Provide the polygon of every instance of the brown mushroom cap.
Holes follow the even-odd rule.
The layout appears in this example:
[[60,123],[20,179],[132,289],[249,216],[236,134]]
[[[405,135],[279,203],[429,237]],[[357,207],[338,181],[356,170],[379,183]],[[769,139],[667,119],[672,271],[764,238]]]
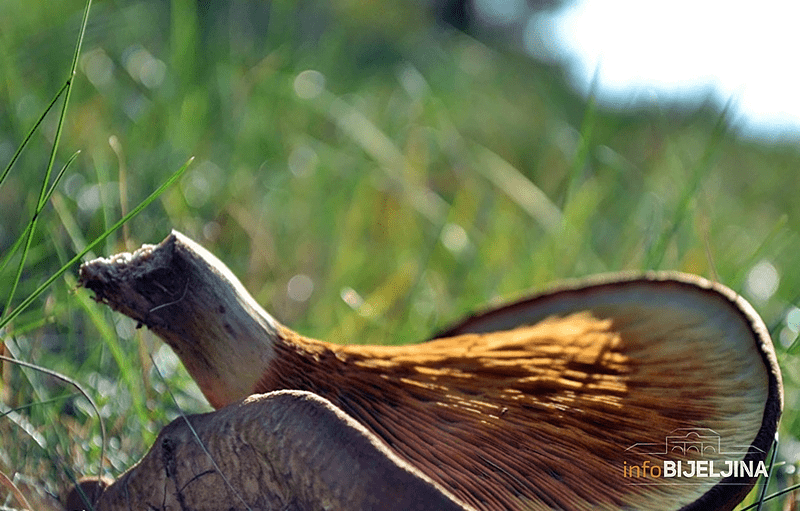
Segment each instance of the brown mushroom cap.
[[[766,328],[750,305],[731,290],[698,277],[674,273],[618,274],[583,281],[471,317],[443,334],[443,338],[415,346],[340,346],[304,338],[284,327],[259,308],[223,263],[177,232],[161,244],[129,255],[91,262],[81,269],[81,282],[102,301],[150,327],[174,348],[211,402],[219,408],[251,393],[290,389],[318,394],[364,427],[373,438],[458,499],[478,509],[732,509],[752,488],[774,436],[782,405],[780,373]],[[685,476],[690,467],[700,468],[700,475]],[[667,477],[668,468],[677,469],[677,477]],[[736,471],[725,475],[728,460]]]
[[[731,289],[697,276],[673,272],[652,272],[641,275],[633,273],[602,275],[569,283],[540,295],[472,316],[442,333],[441,337],[506,330],[520,324],[535,324],[556,317],[567,317],[578,312],[589,312],[596,318],[611,319],[624,344],[620,351],[629,353],[632,371],[627,378],[627,385],[649,393],[659,417],[639,417],[641,432],[636,434],[640,439],[628,446],[616,460],[623,463],[629,489],[638,488],[637,483],[642,482],[664,499],[657,505],[651,500],[640,501],[634,508],[674,509],[666,504],[673,496],[682,510],[730,510],[744,498],[758,478],[749,476],[740,463],[736,465],[740,470],[726,477],[653,478],[653,467],[664,467],[663,462],[683,461],[684,470],[689,460],[710,461],[725,474],[728,462],[744,462],[744,468],[758,470],[774,441],[783,404],[782,380],[774,349],[766,326],[750,304]],[[631,469],[650,460],[649,478],[638,478]],[[647,409],[645,402],[635,403],[632,391],[623,401],[623,407]],[[671,430],[669,418],[683,422],[682,427]],[[704,452],[696,452],[698,445],[704,446]]]
[[[401,460],[362,426],[325,400],[311,393],[298,391],[280,391],[255,396],[215,412],[177,419],[162,430],[148,454],[110,486],[90,480],[79,483],[85,494],[85,499],[74,489],[67,499],[67,511],[90,509],[86,501],[91,501],[94,511],[169,510],[215,511],[275,510],[318,511],[322,509],[372,511],[473,511],[411,466]],[[96,489],[103,492],[96,500]]]

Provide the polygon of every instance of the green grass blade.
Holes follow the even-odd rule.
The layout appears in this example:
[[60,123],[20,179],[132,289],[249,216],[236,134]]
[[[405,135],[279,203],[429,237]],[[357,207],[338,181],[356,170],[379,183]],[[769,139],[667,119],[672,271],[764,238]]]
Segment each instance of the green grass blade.
[[800,354],[800,334],[798,334],[793,341],[790,346],[786,349],[786,354],[794,356]]
[[758,501],[757,511],[761,511],[766,498],[766,494],[769,482],[771,478],[777,455],[779,440],[779,435],[777,431],[774,438],[772,449],[772,454],[770,460],[767,476],[763,481],[761,488],[760,495]]
[[4,318],[0,322],[0,330],[2,330],[8,323],[14,319],[23,311],[46,289],[57,279],[76,263],[80,261],[84,256],[107,238],[129,220],[137,215],[146,207],[158,198],[161,194],[181,177],[194,158],[191,158],[156,190],[136,207],[88,245],[79,253],[63,266],[43,283],[17,307]]
[[740,511],[747,511],[753,509],[757,511],[761,511],[764,503],[784,494],[789,493],[798,489],[800,485],[794,485],[774,493],[768,496],[766,494],[767,488],[773,472],[773,468],[775,467],[779,442],[779,435],[776,433],[772,448],[767,476],[763,481],[760,490],[758,500],[754,503],[742,508]]
[[119,337],[112,323],[107,320],[103,310],[97,307],[95,302],[91,299],[88,293],[76,293],[78,306],[83,311],[97,330],[99,336],[105,346],[108,350],[119,369],[121,381],[126,385],[131,394],[132,404],[132,412],[141,423],[146,423],[150,419],[145,403],[146,399],[145,390],[141,383],[141,378],[136,369],[131,366]]
[[69,86],[69,82],[68,80],[57,93],[48,106],[40,116],[16,150],[0,177],[0,187],[2,185],[10,171],[32,138],[34,134],[42,123],[47,115],[61,96]]
[[566,210],[577,189],[580,185],[580,179],[589,161],[590,156],[594,143],[594,136],[595,128],[598,122],[598,106],[596,98],[596,91],[598,86],[599,68],[596,70],[591,84],[584,116],[580,128],[580,143],[573,160],[566,185],[562,206],[562,210]]
[[[32,225],[30,221],[23,232],[8,251],[0,264],[0,274],[3,271],[19,248],[26,239]],[[77,151],[68,160],[54,180],[52,185],[46,195],[45,203],[50,200],[58,184],[65,174],[67,170],[81,152]],[[35,210],[34,217],[38,217],[43,208]]]
[[42,183],[36,208],[36,212],[30,222],[27,236],[20,261],[7,299],[4,313],[7,318],[11,311],[11,307],[25,264],[35,233],[39,214],[46,202],[51,175],[64,125],[66,120],[66,116],[81,49],[87,26],[91,0],[87,0],[82,19],[81,26],[73,57],[69,75],[64,93],[64,99],[57,126],[48,163]]
[[668,227],[663,230],[657,240],[650,248],[647,253],[645,269],[659,269],[667,252],[670,243],[686,219],[691,217],[690,212],[694,200],[698,195],[703,178],[707,176],[721,150],[727,131],[730,103],[729,101],[718,117],[709,142],[699,162],[694,166],[693,173],[690,180],[684,188],[678,203]]
[[[54,192],[56,187],[63,177],[69,167],[75,160],[80,153],[80,151],[76,151],[67,161],[56,176],[52,184],[45,195],[45,199],[43,205],[47,203]],[[41,208],[37,212],[37,214],[41,212]],[[44,207],[42,204],[42,209]]]
[[68,78],[66,84],[65,96],[54,137],[52,148],[46,172],[37,207],[40,209],[46,201],[47,185],[49,183],[52,170],[66,119],[66,115],[77,69],[79,59],[88,21],[89,12],[91,4],[91,0],[87,0],[82,19],[81,26],[72,61]]
[[[794,484],[773,493],[763,499],[763,502],[767,502],[777,498],[783,495],[790,494],[799,490],[800,490],[800,484]],[[739,511],[748,511],[757,508],[762,502],[756,502],[738,510]]]
[[45,195],[45,201],[38,206],[26,228],[14,244],[0,265],[0,272],[2,272],[13,256],[22,244],[26,242],[26,249],[21,260],[16,277],[13,281],[6,306],[6,313],[10,310],[12,300],[17,288],[28,250],[32,239],[33,229],[38,218],[45,205],[54,192],[57,185],[63,177],[69,167],[74,161],[80,152],[78,151],[72,155],[59,172]]

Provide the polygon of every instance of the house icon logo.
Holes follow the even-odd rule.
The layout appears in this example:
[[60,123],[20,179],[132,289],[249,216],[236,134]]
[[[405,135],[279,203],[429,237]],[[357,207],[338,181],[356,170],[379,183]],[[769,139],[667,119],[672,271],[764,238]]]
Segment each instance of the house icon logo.
[[678,428],[667,434],[663,443],[636,443],[624,450],[633,454],[643,454],[661,456],[681,457],[685,456],[700,457],[708,456],[717,458],[723,456],[742,457],[750,452],[764,452],[760,449],[751,445],[741,446],[723,446],[720,435],[715,431],[709,428]]

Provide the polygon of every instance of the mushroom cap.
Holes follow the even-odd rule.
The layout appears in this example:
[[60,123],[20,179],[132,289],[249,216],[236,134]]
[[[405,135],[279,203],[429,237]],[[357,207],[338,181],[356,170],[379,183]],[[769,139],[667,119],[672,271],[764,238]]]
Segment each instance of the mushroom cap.
[[178,418],[163,429],[148,454],[112,484],[96,480],[81,480],[66,499],[66,511],[92,509],[96,511],[167,510],[217,511],[273,510],[318,511],[323,509],[370,511],[476,511],[456,500],[443,488],[400,459],[358,423],[317,395],[300,391],[278,391],[254,396],[214,412]]
[[[626,379],[632,391],[638,386],[652,397],[656,413],[683,421],[682,427],[670,430],[669,419],[659,423],[658,417],[647,417],[633,436],[638,442],[619,445],[616,467],[622,474],[618,489],[630,490],[631,499],[640,487],[648,490],[641,495],[661,495],[664,500],[642,500],[633,506],[639,509],[730,510],[743,500],[757,480],[753,475],[763,466],[776,435],[783,404],[781,373],[767,327],[751,305],[730,288],[695,275],[673,272],[604,274],[565,283],[542,294],[473,315],[441,333],[439,337],[495,332],[587,312],[596,318],[612,320],[612,329],[620,332],[620,352],[628,354],[631,370]],[[696,477],[665,477],[665,462],[687,471],[693,459],[696,467],[708,467]],[[640,407],[643,403],[631,402],[632,392],[621,401],[622,407]],[[661,467],[661,478],[652,476],[657,472],[653,467]],[[730,476],[714,477],[713,470]],[[622,420],[612,431],[626,426]],[[673,500],[681,506],[667,506]]]

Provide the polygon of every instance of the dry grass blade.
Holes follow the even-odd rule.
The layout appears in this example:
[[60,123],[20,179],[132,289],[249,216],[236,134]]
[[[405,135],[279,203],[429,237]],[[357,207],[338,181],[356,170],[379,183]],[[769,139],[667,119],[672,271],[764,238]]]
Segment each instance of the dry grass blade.
[[0,471],[0,485],[5,486],[15,497],[19,503],[23,506],[24,510],[31,510],[33,509],[24,495],[21,491],[6,474]]
[[99,421],[101,433],[101,452],[99,464],[99,476],[103,476],[103,466],[105,458],[106,433],[104,424],[97,405],[88,392],[75,380],[67,376],[52,370],[34,364],[9,357],[0,354],[0,359],[5,361],[38,371],[72,386],[85,397],[96,414]]

